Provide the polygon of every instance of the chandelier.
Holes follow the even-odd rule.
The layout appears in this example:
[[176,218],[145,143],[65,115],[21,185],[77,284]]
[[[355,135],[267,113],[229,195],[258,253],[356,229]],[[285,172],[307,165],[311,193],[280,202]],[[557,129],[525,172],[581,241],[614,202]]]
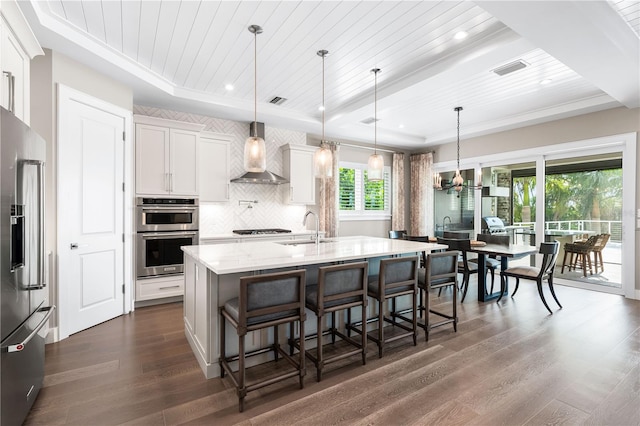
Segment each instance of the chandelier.
[[478,178],[478,182],[474,185],[465,184],[464,178],[461,176],[460,167],[460,111],[464,109],[460,106],[453,108],[457,113],[457,167],[453,179],[449,182],[443,183],[441,175],[438,173],[434,173],[433,184],[433,188],[437,190],[453,190],[459,193],[463,188],[468,187],[474,189],[482,189],[481,175],[481,171],[479,171]]

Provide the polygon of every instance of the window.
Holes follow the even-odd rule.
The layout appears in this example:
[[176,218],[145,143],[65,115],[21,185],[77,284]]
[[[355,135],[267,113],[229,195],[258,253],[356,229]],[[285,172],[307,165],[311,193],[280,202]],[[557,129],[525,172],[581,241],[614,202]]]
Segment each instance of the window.
[[390,179],[391,174],[391,170],[389,166],[384,167],[383,175],[384,179],[381,181],[367,181],[367,164],[341,162],[339,172],[340,179],[339,184],[339,211],[341,219],[364,219],[368,220],[375,219],[389,219],[391,212],[390,200],[391,190]]

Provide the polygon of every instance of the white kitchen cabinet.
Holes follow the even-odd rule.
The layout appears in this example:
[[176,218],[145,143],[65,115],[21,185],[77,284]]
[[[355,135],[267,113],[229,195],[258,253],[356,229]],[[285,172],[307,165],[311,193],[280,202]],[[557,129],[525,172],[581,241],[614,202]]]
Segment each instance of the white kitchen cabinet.
[[199,177],[199,197],[201,202],[225,202],[229,201],[230,195],[230,145],[232,138],[230,135],[219,134],[210,132],[203,132],[200,134]]
[[199,135],[204,126],[199,124],[181,122],[142,116],[135,116],[136,138],[136,192],[140,195],[159,195],[198,196],[199,184]]
[[30,124],[30,60],[36,56],[45,55],[33,34],[16,2],[11,0],[1,0],[0,5],[0,69],[2,73],[0,77],[0,105],[12,112],[26,124]]
[[169,297],[182,296],[184,292],[184,277],[181,275],[177,276],[173,276],[136,280],[136,301],[144,301]]
[[284,177],[289,180],[288,189],[285,196],[285,202],[292,204],[312,205],[315,204],[315,180],[313,162],[313,158],[316,148],[304,145],[283,145],[284,165]]

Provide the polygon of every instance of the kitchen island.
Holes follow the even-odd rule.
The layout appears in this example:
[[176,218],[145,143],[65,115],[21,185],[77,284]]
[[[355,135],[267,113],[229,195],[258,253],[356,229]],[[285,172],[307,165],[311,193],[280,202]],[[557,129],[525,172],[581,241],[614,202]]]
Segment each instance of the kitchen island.
[[[380,259],[391,256],[414,255],[424,251],[446,249],[446,245],[368,237],[341,237],[321,240],[318,244],[313,241],[246,242],[242,244],[223,244],[188,246],[182,248],[185,255],[185,276],[184,312],[185,334],[202,370],[207,378],[219,377],[219,307],[229,300],[238,296],[239,279],[243,276],[303,268],[307,269],[307,283],[314,283],[317,276],[317,268],[321,266],[352,261],[367,260],[369,264],[369,275],[377,274]],[[248,334],[246,338],[247,351],[264,346],[274,338],[270,329]],[[305,326],[307,333],[315,333],[315,317],[308,311]],[[251,358],[254,363],[266,362],[272,354],[268,353]],[[238,351],[233,339],[227,339],[230,352]],[[226,334],[231,337],[235,332],[230,326]]]

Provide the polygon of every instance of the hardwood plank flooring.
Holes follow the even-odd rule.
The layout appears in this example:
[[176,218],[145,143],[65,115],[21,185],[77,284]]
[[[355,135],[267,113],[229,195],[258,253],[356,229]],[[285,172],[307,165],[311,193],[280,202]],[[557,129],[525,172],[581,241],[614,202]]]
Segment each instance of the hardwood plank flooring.
[[[459,307],[458,333],[449,326],[433,329],[428,343],[422,333],[415,348],[409,338],[394,342],[379,360],[375,344],[370,344],[367,364],[363,366],[358,356],[329,365],[321,383],[316,383],[314,366],[308,362],[304,389],[299,389],[295,378],[248,394],[245,413],[238,413],[236,393],[229,379],[205,379],[184,337],[181,302],[147,307],[73,335],[61,342],[46,346],[45,384],[25,424],[68,425],[295,425],[357,424],[362,425],[460,425],[545,425],[549,424],[640,425],[640,302],[618,296],[556,285],[556,292],[564,307],[549,315],[539,299],[535,286],[523,283],[516,298],[505,297],[500,303],[475,301],[473,281],[466,302]],[[251,375],[267,375],[285,363],[270,363],[252,368]],[[449,304],[450,294],[432,295],[432,305]]]

